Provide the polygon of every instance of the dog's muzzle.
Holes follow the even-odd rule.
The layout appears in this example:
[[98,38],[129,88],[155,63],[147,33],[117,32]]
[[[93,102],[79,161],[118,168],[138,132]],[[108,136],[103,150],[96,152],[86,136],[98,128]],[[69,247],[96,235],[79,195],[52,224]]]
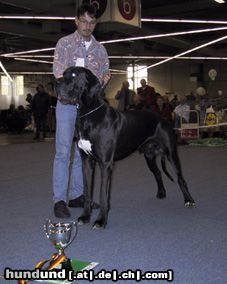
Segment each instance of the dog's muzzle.
[[75,97],[73,98],[68,97],[64,95],[62,95],[61,85],[62,83],[62,78],[58,78],[60,79],[56,79],[54,83],[54,88],[57,95],[58,100],[63,104],[66,105],[68,104],[73,105],[77,105],[77,99]]

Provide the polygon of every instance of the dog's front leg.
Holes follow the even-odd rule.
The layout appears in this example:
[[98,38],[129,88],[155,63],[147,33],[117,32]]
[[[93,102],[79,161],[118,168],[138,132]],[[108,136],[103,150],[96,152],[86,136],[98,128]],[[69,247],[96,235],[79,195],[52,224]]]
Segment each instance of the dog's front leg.
[[112,162],[110,163],[105,163],[100,164],[101,177],[100,194],[100,209],[99,214],[97,219],[94,223],[93,228],[104,228],[107,224],[108,217],[108,213],[110,208],[111,180],[111,177],[113,164]]
[[83,153],[81,156],[82,158],[83,171],[84,191],[85,200],[83,213],[82,214],[78,219],[79,224],[81,224],[88,223],[90,220],[90,218],[92,210],[93,190],[94,177],[95,169],[95,161],[90,159],[88,156]]

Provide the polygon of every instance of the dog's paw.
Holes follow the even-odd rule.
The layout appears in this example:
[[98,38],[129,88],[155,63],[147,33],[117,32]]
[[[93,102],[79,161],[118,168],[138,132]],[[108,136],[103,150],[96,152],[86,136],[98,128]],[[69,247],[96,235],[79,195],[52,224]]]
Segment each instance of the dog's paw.
[[93,225],[92,228],[93,229],[99,229],[103,228],[104,229],[105,228],[107,223],[103,220],[96,220]]
[[90,216],[88,215],[83,215],[81,216],[77,219],[78,223],[78,225],[82,225],[90,222]]
[[166,198],[166,192],[158,192],[156,196],[158,199],[162,199]]
[[185,207],[188,208],[192,208],[196,206],[195,202],[193,201],[194,202],[187,201],[189,202],[185,202]]

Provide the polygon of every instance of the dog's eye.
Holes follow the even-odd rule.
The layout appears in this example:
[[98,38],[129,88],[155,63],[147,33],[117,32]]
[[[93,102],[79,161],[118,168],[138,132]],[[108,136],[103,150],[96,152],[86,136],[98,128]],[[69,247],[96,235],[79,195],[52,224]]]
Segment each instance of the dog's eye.
[[77,75],[74,73],[72,73],[72,77],[75,77]]

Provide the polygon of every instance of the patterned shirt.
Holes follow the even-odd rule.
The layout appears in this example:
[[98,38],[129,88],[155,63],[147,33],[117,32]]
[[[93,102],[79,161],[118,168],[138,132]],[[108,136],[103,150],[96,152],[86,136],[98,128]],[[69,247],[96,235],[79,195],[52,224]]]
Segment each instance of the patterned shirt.
[[63,73],[67,68],[72,66],[76,66],[78,61],[84,61],[84,67],[89,69],[91,71],[96,75],[102,85],[104,75],[109,74],[109,64],[108,55],[104,46],[97,42],[95,38],[91,35],[91,44],[87,50],[84,39],[79,34],[76,30],[74,33],[64,37],[59,40],[56,46],[54,57],[53,72],[56,78],[62,77]]

